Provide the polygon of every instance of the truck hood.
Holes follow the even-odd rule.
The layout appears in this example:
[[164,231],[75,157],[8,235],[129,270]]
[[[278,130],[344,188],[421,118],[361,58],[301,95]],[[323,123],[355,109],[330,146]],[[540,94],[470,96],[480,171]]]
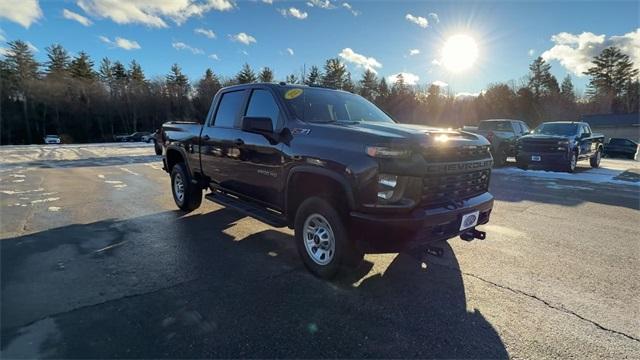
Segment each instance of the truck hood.
[[391,142],[407,142],[424,146],[451,146],[474,145],[489,145],[489,142],[483,137],[479,135],[463,131],[444,129],[412,124],[364,122],[355,123],[345,122],[341,123],[339,122],[330,124],[334,126],[381,137]]

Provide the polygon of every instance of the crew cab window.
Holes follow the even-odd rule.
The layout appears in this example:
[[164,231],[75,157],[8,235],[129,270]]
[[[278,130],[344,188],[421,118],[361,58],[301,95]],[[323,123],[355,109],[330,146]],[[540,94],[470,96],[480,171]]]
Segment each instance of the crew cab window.
[[272,121],[272,125],[274,129],[277,127],[280,112],[277,104],[269,91],[261,89],[255,89],[252,93],[245,115],[249,117],[261,117],[270,118]]
[[233,128],[237,117],[240,112],[244,97],[244,91],[235,91],[223,94],[219,102],[218,108],[215,115],[213,125],[217,127],[226,127]]
[[530,130],[526,124],[524,123],[519,123],[522,130],[523,135],[524,134],[530,132]]
[[583,133],[588,134],[588,136],[591,136],[591,131],[589,126],[587,125],[582,125]]
[[612,138],[614,139],[610,139],[609,144],[612,145],[628,145],[628,142],[626,140],[622,139]]

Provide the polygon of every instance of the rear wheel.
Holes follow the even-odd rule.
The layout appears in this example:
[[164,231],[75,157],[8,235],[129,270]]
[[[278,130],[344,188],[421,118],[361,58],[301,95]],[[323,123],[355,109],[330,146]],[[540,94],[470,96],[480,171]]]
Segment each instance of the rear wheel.
[[590,164],[592,168],[598,168],[600,165],[600,163],[602,155],[602,150],[600,149],[598,149],[595,155],[590,158]]
[[492,154],[494,161],[494,166],[497,167],[501,167],[505,165],[507,160],[507,154],[505,146],[501,146]]
[[327,200],[317,197],[313,197],[304,201],[298,208],[295,219],[295,236],[298,252],[304,264],[310,272],[321,278],[329,279],[335,276],[343,265],[355,265],[360,262],[353,259],[362,260],[362,253],[356,248],[354,243],[349,237],[340,212]]
[[191,179],[183,163],[178,163],[173,166],[171,173],[171,180],[172,192],[175,203],[181,210],[189,212],[195,210],[200,206],[202,199],[202,189],[191,182]]

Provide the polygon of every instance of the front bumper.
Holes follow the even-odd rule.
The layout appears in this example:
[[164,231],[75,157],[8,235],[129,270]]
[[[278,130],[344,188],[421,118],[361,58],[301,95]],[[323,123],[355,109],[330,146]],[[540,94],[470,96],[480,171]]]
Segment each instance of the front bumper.
[[[567,164],[570,160],[569,155],[569,151],[545,152],[529,152],[519,151],[516,156],[517,163],[533,167],[548,167],[563,166]],[[532,161],[532,156],[539,156],[541,161]]]
[[478,225],[485,224],[489,221],[494,199],[490,193],[486,192],[480,195],[464,200],[456,204],[432,208],[418,208],[408,213],[398,214],[375,214],[356,212],[351,212],[351,221],[352,237],[357,239],[359,247],[366,252],[396,252],[419,245],[444,240],[455,237],[468,230],[460,231],[460,223],[463,215],[476,211],[480,211]]

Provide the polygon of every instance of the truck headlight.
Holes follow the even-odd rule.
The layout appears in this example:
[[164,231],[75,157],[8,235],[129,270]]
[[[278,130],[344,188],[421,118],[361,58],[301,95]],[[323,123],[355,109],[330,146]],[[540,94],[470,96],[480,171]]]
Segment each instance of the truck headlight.
[[366,146],[366,153],[370,156],[376,158],[407,158],[411,156],[411,151],[407,149],[387,147],[385,146]]
[[398,182],[398,178],[396,175],[382,174],[378,174],[378,192],[377,194],[378,198],[387,201],[391,200],[394,196]]
[[562,140],[558,142],[558,145],[563,146],[569,145],[569,141],[567,140]]

